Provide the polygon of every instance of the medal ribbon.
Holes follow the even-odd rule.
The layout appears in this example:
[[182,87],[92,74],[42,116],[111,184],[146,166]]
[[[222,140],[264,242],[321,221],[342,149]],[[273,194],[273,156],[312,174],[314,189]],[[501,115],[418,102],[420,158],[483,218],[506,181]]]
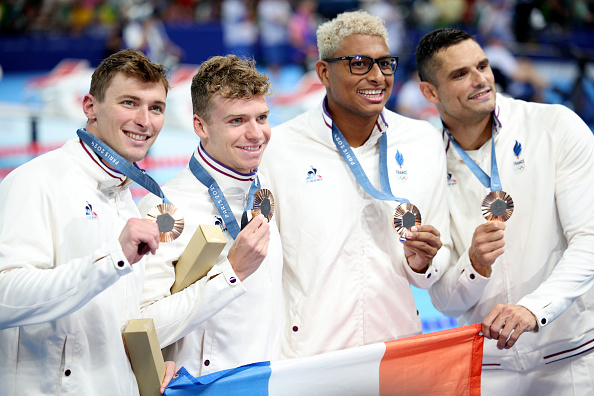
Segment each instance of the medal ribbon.
[[[189,163],[190,170],[197,179],[207,188],[212,200],[217,208],[221,216],[224,220],[228,230],[233,239],[235,239],[240,231],[241,230],[225,197],[216,181],[214,179],[197,160],[193,154]],[[259,180],[257,175],[249,190],[245,211],[253,208],[254,198],[254,194],[259,188]]]
[[152,193],[160,197],[164,203],[171,203],[165,196],[158,183],[142,170],[132,164],[122,157],[111,148],[95,136],[84,129],[78,129],[77,134],[82,141],[88,146],[102,159],[112,167],[124,175],[128,177]]
[[473,173],[486,188],[490,188],[491,191],[499,191],[503,189],[500,181],[496,157],[494,137],[495,133],[495,127],[493,123],[491,141],[492,145],[491,154],[491,174],[490,178],[466,152],[451,136],[444,125],[444,127],[449,139],[464,162]]
[[380,176],[380,182],[382,191],[378,191],[369,180],[350,146],[338,128],[333,121],[332,126],[332,134],[335,145],[340,153],[343,157],[356,179],[366,192],[376,199],[385,200],[393,200],[402,203],[409,203],[408,199],[395,197],[391,191],[387,167],[387,134],[383,133],[380,139],[379,172]]

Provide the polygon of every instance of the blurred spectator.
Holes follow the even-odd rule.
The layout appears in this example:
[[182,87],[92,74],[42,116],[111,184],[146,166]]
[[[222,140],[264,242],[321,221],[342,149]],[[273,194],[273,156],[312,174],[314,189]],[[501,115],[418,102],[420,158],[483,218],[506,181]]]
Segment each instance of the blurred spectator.
[[[515,5],[514,20],[514,36],[518,42],[530,42],[537,41],[537,32],[546,26],[545,18],[542,11],[535,0],[518,0]],[[544,3],[549,3],[543,6],[543,9],[550,10],[555,9],[557,0],[548,0]],[[561,10],[561,14],[563,14],[565,10]],[[552,8],[548,6],[552,4]]]
[[305,70],[313,70],[318,59],[318,54],[316,38],[317,20],[316,16],[317,4],[316,0],[301,0],[289,21],[289,36],[291,45],[294,50],[293,62],[297,64],[302,64]]
[[404,116],[417,119],[426,120],[434,123],[435,121],[439,122],[439,115],[436,107],[425,99],[419,88],[420,83],[420,79],[416,70],[415,70],[410,73],[409,79],[405,82],[397,93],[396,112]]
[[439,11],[439,23],[443,25],[452,25],[458,23],[462,21],[466,12],[467,4],[465,0],[431,0],[431,2],[435,8]]
[[502,41],[507,44],[512,43],[516,41],[515,35],[513,29],[513,17],[512,0],[498,0],[484,1],[485,0],[475,3],[477,11],[477,29],[480,37],[485,38],[496,36]]
[[174,69],[179,63],[183,56],[183,50],[169,39],[158,10],[149,4],[133,5],[128,11],[130,22],[124,26],[123,33],[123,41],[124,47],[136,49],[144,52],[151,61],[155,63],[161,64],[169,70]]
[[423,30],[428,29],[432,29],[436,25],[438,20],[440,16],[440,10],[432,3],[428,1],[423,0],[413,2],[412,8],[412,12],[413,24],[414,25]]
[[288,58],[289,39],[288,36],[288,23],[293,11],[290,4],[287,0],[260,0],[257,7],[258,22],[260,30],[260,40],[262,52],[261,56],[264,63],[269,67],[272,79],[278,74],[281,66],[287,62]]
[[384,20],[386,29],[388,33],[388,43],[390,54],[402,58],[401,52],[405,43],[405,34],[404,21],[400,7],[398,5],[399,0],[371,0],[367,2],[366,10],[372,15],[379,17]]
[[223,42],[226,48],[227,52],[240,56],[255,58],[258,38],[258,30],[255,19],[253,8],[247,0],[223,0],[221,7],[221,19],[223,34]]
[[491,35],[483,49],[495,76],[495,81],[501,89],[502,93],[506,93],[515,98],[525,100],[539,102],[544,102],[543,95],[543,91],[549,86],[549,82],[543,77],[534,64],[529,58],[516,58],[502,40],[497,34]]
[[572,13],[572,20],[574,25],[580,26],[591,25],[594,21],[594,16],[591,7],[594,6],[591,1],[580,0],[576,0],[573,4]]
[[76,2],[72,5],[71,14],[71,25],[72,29],[71,33],[75,35],[79,35],[93,22],[94,18],[94,10],[97,5],[98,1],[94,0],[86,0],[84,1]]
[[196,15],[197,4],[202,2],[191,0],[173,0],[171,1],[167,1],[167,5],[163,6],[163,19],[166,23],[179,25],[182,24],[190,24],[194,23]]

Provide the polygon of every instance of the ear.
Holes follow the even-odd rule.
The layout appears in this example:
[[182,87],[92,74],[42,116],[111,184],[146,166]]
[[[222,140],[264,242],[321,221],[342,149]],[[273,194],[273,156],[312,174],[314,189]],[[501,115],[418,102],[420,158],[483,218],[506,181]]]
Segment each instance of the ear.
[[204,120],[200,117],[194,113],[193,118],[193,124],[195,133],[199,136],[201,140],[207,141],[208,140],[208,136],[207,127],[205,124]]
[[82,104],[83,111],[86,117],[89,121],[97,119],[95,105],[97,103],[96,99],[93,95],[89,94],[86,94],[83,99]]
[[329,64],[326,62],[322,60],[318,60],[315,65],[317,75],[320,81],[324,86],[328,88],[330,87],[329,78]]
[[421,82],[420,83],[419,88],[426,100],[433,104],[436,104],[440,102],[439,94],[438,94],[437,90],[434,85],[428,82],[424,81],[423,81]]

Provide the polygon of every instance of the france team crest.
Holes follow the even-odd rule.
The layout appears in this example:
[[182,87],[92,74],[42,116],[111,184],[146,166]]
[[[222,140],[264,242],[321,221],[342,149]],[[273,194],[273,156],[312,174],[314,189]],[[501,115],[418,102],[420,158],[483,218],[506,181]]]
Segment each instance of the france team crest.
[[520,173],[524,171],[526,167],[526,163],[525,159],[523,155],[523,148],[521,144],[521,143],[516,140],[514,145],[513,150],[515,156],[515,160],[513,162],[514,173]]
[[408,175],[404,165],[404,155],[397,150],[395,157],[396,162],[398,166],[398,168],[396,168],[396,180],[399,182],[406,182],[408,179]]

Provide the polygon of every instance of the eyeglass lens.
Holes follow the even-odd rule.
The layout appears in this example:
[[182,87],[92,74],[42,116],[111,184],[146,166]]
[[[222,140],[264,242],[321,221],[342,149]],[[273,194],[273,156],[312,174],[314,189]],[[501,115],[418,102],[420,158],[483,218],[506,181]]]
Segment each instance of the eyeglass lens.
[[[350,60],[351,72],[355,74],[365,74],[370,71],[373,65],[373,59],[369,57],[365,56],[356,56]],[[392,57],[386,57],[375,60],[383,74],[393,74],[397,67],[397,63],[396,58]]]

